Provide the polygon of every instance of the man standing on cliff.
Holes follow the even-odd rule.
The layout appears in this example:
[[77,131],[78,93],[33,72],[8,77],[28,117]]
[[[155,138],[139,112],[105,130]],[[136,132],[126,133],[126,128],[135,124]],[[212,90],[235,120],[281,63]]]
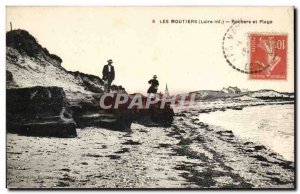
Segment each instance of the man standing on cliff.
[[113,62],[110,58],[107,62],[109,63],[107,64],[103,67],[103,71],[102,72],[103,76],[102,79],[104,80],[105,84],[105,88],[106,92],[110,92],[110,88],[111,84],[115,77],[115,75],[114,66],[112,64]]

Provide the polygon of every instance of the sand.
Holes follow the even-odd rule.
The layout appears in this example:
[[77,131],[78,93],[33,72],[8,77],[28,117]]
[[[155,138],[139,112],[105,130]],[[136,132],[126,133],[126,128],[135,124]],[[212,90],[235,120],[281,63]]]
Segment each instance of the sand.
[[77,129],[78,138],[48,138],[19,136],[15,134],[7,134],[7,188],[294,188],[294,163],[286,161],[279,155],[264,147],[250,142],[244,142],[239,139],[230,131],[219,131],[199,121],[196,111],[188,113],[178,113],[172,126],[168,128],[154,127],[147,127],[134,123],[132,127],[132,133],[114,131],[93,127]]

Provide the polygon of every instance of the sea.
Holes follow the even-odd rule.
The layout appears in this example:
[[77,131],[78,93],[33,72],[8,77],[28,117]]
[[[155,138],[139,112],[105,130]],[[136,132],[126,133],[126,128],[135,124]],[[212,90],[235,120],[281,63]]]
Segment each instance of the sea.
[[206,123],[210,125],[218,126],[218,129],[223,130],[232,130],[235,135],[236,136],[246,141],[250,141],[265,146],[284,157],[285,160],[294,161],[294,104],[287,104],[285,105],[270,105],[260,106],[246,107],[242,110],[232,110],[228,109],[224,112],[219,111],[206,114],[200,114],[199,117],[200,121]]

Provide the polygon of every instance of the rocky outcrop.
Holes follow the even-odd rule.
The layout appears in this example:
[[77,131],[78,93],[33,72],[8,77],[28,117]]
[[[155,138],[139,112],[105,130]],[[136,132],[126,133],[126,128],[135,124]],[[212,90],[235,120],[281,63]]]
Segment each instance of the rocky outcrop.
[[68,106],[63,89],[58,87],[33,87],[31,88],[23,88],[7,89],[7,100],[6,104],[7,120],[7,132],[18,133],[18,134],[36,136],[68,137],[76,137],[76,124],[73,119]]
[[77,124],[78,127],[82,128],[92,126],[96,126],[113,130],[122,131],[131,131],[131,125],[133,121],[133,115],[131,111],[127,110],[104,110],[100,109],[100,107],[97,102],[93,104],[88,103],[84,102],[80,102],[78,106],[71,106],[70,108],[72,112],[73,116],[74,119]]
[[172,121],[168,118],[172,115],[160,116],[164,113],[156,112],[148,112],[144,114],[133,112],[131,110],[121,109],[106,111],[100,109],[99,102],[99,98],[103,95],[104,85],[103,81],[100,77],[79,72],[68,71],[61,66],[62,59],[54,54],[50,54],[48,50],[40,45],[36,39],[26,31],[18,29],[10,31],[6,33],[6,72],[7,78],[6,82],[7,94],[7,120],[8,132],[14,132],[22,134],[46,136],[68,137],[76,135],[75,126],[82,128],[89,126],[94,126],[123,131],[130,131],[131,123],[138,118],[148,117],[158,123],[165,120]]
[[121,113],[115,113],[117,114],[103,112],[99,111],[99,113],[93,113],[79,114],[81,115],[74,114],[74,119],[78,125],[80,127],[97,126],[110,129],[112,130],[121,131],[131,131],[131,127],[132,121],[131,117],[127,114]]

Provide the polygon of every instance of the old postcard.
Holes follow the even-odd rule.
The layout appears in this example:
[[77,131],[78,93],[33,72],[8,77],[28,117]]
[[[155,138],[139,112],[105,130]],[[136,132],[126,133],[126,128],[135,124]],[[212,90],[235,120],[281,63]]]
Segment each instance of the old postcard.
[[294,7],[104,7],[28,7],[8,6],[6,12],[6,114],[7,189],[59,189],[91,189],[153,189],[295,189],[295,144],[294,35]]

